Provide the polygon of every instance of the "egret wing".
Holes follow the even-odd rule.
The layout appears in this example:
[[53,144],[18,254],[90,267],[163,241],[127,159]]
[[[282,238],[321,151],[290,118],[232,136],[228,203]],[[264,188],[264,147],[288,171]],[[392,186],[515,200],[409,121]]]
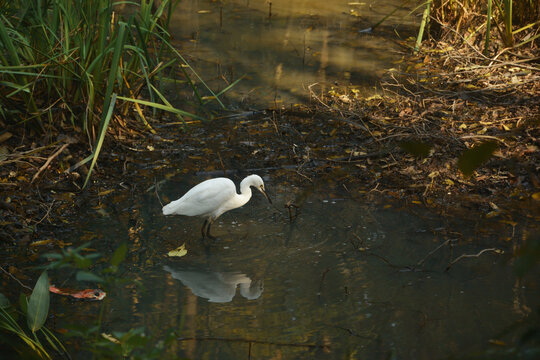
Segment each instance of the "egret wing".
[[236,194],[236,189],[234,184],[230,179],[224,178],[217,178],[202,182],[191,189],[183,196],[179,199],[170,203],[163,208],[164,215],[175,214],[193,216],[209,216],[217,210],[232,197]]

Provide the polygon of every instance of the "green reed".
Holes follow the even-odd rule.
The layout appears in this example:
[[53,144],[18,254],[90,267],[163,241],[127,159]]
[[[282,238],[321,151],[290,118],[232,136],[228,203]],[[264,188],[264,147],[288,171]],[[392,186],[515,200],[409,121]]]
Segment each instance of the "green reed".
[[[198,99],[203,99],[191,76],[195,76],[197,83],[221,105],[218,95],[214,94],[177,51],[172,48],[168,31],[169,20],[178,0],[150,0],[114,2],[110,0],[0,0],[0,121],[12,128],[25,127],[37,133],[45,133],[51,137],[58,132],[70,127],[85,134],[92,145],[92,154],[83,163],[97,157],[112,114],[126,114],[129,107],[135,106],[146,128],[150,127],[137,101],[142,97],[150,100],[144,102],[144,106],[172,112],[179,116],[198,117],[188,112],[176,109],[167,101],[162,93],[162,83],[170,82],[179,67]],[[111,104],[114,94],[118,95],[118,101]]]

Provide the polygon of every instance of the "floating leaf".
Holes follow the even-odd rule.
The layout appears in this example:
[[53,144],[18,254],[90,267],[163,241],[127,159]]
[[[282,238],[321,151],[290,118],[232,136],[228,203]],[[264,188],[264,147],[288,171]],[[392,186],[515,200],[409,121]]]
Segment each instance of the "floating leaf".
[[431,149],[431,145],[429,144],[418,141],[404,141],[400,143],[400,147],[407,152],[412,155],[416,157],[420,157],[420,158],[429,156],[430,151]]
[[187,254],[187,250],[184,242],[184,244],[177,248],[177,249],[169,251],[168,256],[173,257],[181,257],[186,255]]
[[487,161],[491,157],[498,145],[494,142],[486,142],[469,149],[465,150],[461,156],[458,160],[458,167],[465,176],[470,176],[474,171],[477,168]]
[[49,308],[50,295],[49,294],[49,282],[47,273],[45,270],[39,278],[33,290],[28,303],[27,320],[28,326],[32,332],[35,332],[43,326],[46,320]]

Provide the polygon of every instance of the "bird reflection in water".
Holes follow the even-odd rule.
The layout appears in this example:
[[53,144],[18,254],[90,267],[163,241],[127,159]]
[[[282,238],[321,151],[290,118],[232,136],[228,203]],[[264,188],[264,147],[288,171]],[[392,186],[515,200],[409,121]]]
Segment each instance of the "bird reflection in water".
[[207,299],[209,302],[224,303],[232,301],[236,293],[236,289],[239,285],[241,295],[248,300],[258,299],[261,295],[263,291],[263,284],[262,280],[253,281],[244,274],[237,272],[218,272],[207,270],[178,268],[174,269],[166,265],[162,268],[171,274],[173,278],[179,280],[193,292],[196,296]]

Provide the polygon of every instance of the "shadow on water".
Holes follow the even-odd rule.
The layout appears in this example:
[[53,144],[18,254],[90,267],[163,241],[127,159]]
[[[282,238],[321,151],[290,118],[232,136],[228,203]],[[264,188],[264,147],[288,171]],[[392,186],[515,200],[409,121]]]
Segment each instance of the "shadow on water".
[[[291,222],[283,206],[303,190],[292,185],[272,183],[270,175],[265,179],[277,208],[271,207],[261,195],[256,193],[249,203],[220,217],[213,228],[218,240],[200,240],[201,219],[181,216],[163,217],[158,199],[152,191],[133,197],[126,195],[102,200],[102,209],[117,209],[115,216],[106,216],[91,207],[80,215],[80,234],[92,234],[101,240],[94,246],[129,241],[131,250],[125,265],[125,277],[138,280],[143,287],[126,286],[112,289],[105,300],[104,328],[120,330],[144,326],[147,332],[158,336],[172,327],[178,335],[177,347],[169,349],[169,353],[190,358],[215,358],[224,359],[281,357],[289,359],[316,358],[385,358],[392,354],[402,358],[434,359],[483,349],[492,336],[529,313],[539,294],[538,287],[528,285],[517,278],[503,255],[491,254],[461,261],[446,272],[450,257],[465,253],[475,253],[513,234],[508,225],[483,220],[441,217],[419,207],[402,209],[390,204],[382,205],[363,200],[353,200],[348,195],[322,185],[305,194],[297,217]],[[163,197],[176,198],[203,179],[193,178],[187,183],[173,180],[165,183],[159,191]],[[180,258],[167,258],[166,252],[186,241],[189,254]],[[444,247],[427,257],[433,250],[451,238],[454,247]],[[422,260],[422,266],[411,269]]]

